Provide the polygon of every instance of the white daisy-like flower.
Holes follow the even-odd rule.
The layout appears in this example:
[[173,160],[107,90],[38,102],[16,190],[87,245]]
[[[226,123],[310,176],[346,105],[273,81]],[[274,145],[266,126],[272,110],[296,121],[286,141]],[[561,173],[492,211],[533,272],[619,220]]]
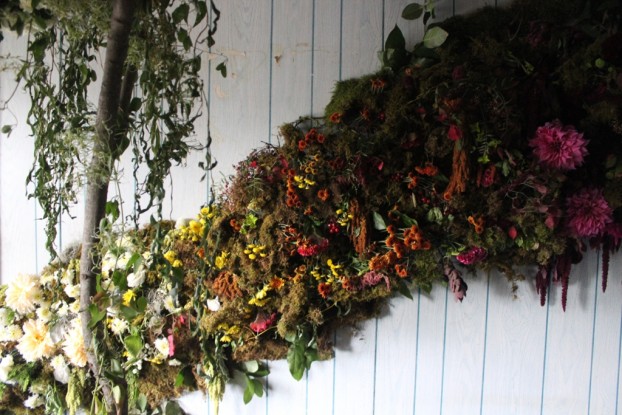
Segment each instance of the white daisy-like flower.
[[60,281],[63,286],[71,286],[76,278],[76,274],[75,270],[71,269],[67,269],[65,270],[64,270]]
[[45,271],[41,273],[40,278],[40,284],[43,285],[47,285],[54,281],[56,278],[55,273],[50,271]]
[[23,336],[23,332],[20,326],[15,324],[13,324],[4,328],[4,330],[0,330],[0,342],[14,342],[19,340]]
[[84,367],[87,362],[87,355],[84,346],[84,341],[80,318],[79,317],[72,320],[70,327],[66,334],[62,347],[65,354],[70,363],[78,367]]
[[74,299],[79,297],[80,293],[80,285],[78,284],[70,284],[65,287],[64,291],[67,296]]
[[58,355],[51,359],[50,364],[55,371],[53,372],[55,380],[64,384],[68,384],[71,374],[70,369],[63,356],[62,355]]
[[30,312],[34,311],[36,305],[41,299],[41,288],[39,282],[39,277],[35,275],[28,275],[20,274],[18,277],[9,282],[5,294],[5,302],[8,307],[14,310],[19,314],[24,315]]
[[173,313],[176,311],[176,302],[174,298],[170,295],[168,295],[165,299],[163,304],[165,309],[170,312]]
[[34,409],[44,404],[44,399],[38,394],[32,394],[24,401],[24,405],[25,407],[30,409]]
[[127,275],[127,283],[128,287],[133,288],[140,287],[144,282],[146,278],[146,272],[144,268],[145,267],[139,267],[138,271],[131,273]]
[[168,361],[168,365],[171,366],[180,366],[182,364],[179,360],[175,359],[171,359]]
[[23,328],[24,333],[17,344],[16,348],[27,362],[33,362],[43,358],[52,356],[55,350],[55,345],[51,338],[47,325],[43,321],[30,319],[24,323]]
[[209,310],[215,312],[220,310],[221,306],[218,295],[216,298],[210,299],[207,300],[207,306]]
[[110,329],[113,334],[118,335],[122,335],[129,327],[128,323],[124,320],[116,317],[111,320],[110,325]]
[[76,300],[69,305],[69,311],[74,314],[78,314],[80,310],[80,302],[77,300]]
[[10,353],[9,355],[3,357],[0,361],[0,382],[7,384],[14,383],[9,380],[9,374],[12,369],[14,365],[14,361],[13,357]]
[[168,357],[169,353],[169,344],[168,339],[167,339],[163,337],[156,339],[154,342],[154,346],[157,351],[161,357]]
[[49,322],[53,315],[49,307],[42,307],[37,309],[36,314],[39,320],[43,321],[44,322]]

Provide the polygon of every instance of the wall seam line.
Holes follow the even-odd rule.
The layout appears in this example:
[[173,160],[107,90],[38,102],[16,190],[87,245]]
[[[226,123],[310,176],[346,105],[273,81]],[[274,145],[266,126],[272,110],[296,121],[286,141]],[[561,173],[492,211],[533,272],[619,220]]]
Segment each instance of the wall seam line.
[[415,415],[416,411],[417,382],[418,367],[419,347],[419,338],[420,316],[421,294],[421,290],[419,287],[417,297],[417,312],[416,331],[415,354],[415,370],[414,374],[413,399],[413,407],[412,414]]
[[485,380],[486,361],[487,351],[487,339],[489,310],[490,288],[490,275],[488,275],[487,282],[486,302],[485,311],[485,318],[484,337],[483,358],[481,380],[480,403],[480,409],[479,414],[482,415],[483,413],[484,392]]
[[447,324],[448,296],[449,288],[450,287],[446,286],[445,297],[444,325],[443,338],[442,361],[441,376],[440,405],[440,409],[439,414],[442,415],[443,413],[444,386],[445,368],[446,346]]
[[550,281],[550,275],[548,275],[547,278],[549,293],[547,301],[547,305],[545,325],[544,349],[543,352],[543,364],[542,371],[541,390],[540,411],[540,415],[543,415],[544,396],[545,388],[546,363],[547,357],[548,330],[549,319],[550,305],[550,292],[551,288]]
[[595,280],[594,289],[594,305],[593,310],[592,333],[591,351],[590,362],[589,382],[588,391],[587,415],[589,415],[591,411],[592,384],[593,376],[594,354],[595,345],[596,323],[597,316],[598,294],[598,284],[600,272],[600,250],[598,251],[597,260],[596,275],[594,279]]

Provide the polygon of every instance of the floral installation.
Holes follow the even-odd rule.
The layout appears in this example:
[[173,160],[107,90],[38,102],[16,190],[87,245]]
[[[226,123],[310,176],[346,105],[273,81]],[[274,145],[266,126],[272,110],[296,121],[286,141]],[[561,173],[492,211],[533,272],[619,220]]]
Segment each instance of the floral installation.
[[[244,401],[263,394],[262,378],[269,373],[263,360],[287,359],[293,378],[300,379],[315,360],[331,358],[334,330],[373,317],[395,293],[410,296],[413,289],[429,292],[435,284],[445,284],[459,302],[468,294],[464,272],[497,270],[511,282],[532,277],[543,304],[554,282],[562,285],[562,305],[565,309],[571,268],[588,248],[599,249],[603,259],[602,285],[606,288],[609,256],[619,248],[622,235],[622,66],[618,28],[620,8],[579,12],[574,2],[517,3],[508,9],[486,9],[471,16],[453,18],[441,25],[450,36],[441,47],[430,48],[421,43],[411,51],[402,50],[405,61],[371,75],[338,83],[323,118],[302,118],[280,128],[281,146],[268,145],[247,155],[212,203],[201,208],[196,218],[173,223],[154,221],[146,227],[125,232],[113,202],[101,237],[98,287],[89,310],[101,346],[114,352],[106,357],[109,377],[128,383],[128,407],[135,413],[148,413],[185,390],[205,389],[216,405],[236,370],[245,380]],[[3,406],[15,412],[74,413],[80,407],[96,412],[101,406],[95,379],[87,376],[78,302],[78,249],[48,265],[40,275],[19,276],[2,289],[0,299],[0,376]],[[535,266],[533,275],[525,275],[525,265]]]

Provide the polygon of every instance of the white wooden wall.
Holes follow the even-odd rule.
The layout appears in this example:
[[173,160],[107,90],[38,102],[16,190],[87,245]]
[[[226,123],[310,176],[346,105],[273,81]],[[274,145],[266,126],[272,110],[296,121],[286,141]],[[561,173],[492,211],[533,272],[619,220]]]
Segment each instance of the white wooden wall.
[[[291,379],[285,362],[271,362],[267,396],[243,405],[241,384],[229,386],[220,414],[310,415],[461,414],[516,415],[545,414],[620,414],[620,350],[622,342],[622,262],[619,257],[612,261],[608,293],[600,291],[598,255],[590,255],[572,272],[567,311],[562,312],[557,290],[546,307],[540,307],[532,281],[522,283],[515,299],[504,279],[496,274],[468,279],[469,291],[464,303],[456,303],[444,287],[436,287],[429,296],[414,292],[414,302],[404,298],[395,299],[380,318],[364,323],[356,333],[345,331],[336,334],[336,355],[334,360],[313,364],[311,372],[298,383]],[[197,126],[197,141],[205,142],[208,121],[214,138],[211,152],[220,164],[208,183],[198,181],[201,174],[196,165],[205,155],[194,154],[185,168],[177,168],[171,176],[172,195],[165,212],[170,218],[193,216],[223,175],[232,173],[232,165],[264,142],[277,143],[277,127],[302,115],[321,114],[336,80],[361,75],[378,69],[377,55],[388,32],[398,23],[412,44],[422,33],[421,25],[398,18],[407,0],[224,0],[217,2],[222,12],[214,58],[204,73],[210,108]],[[5,283],[19,272],[36,272],[46,261],[41,209],[25,197],[24,181],[31,162],[32,142],[22,118],[29,104],[26,95],[17,93],[8,110],[0,112],[0,124],[20,122],[11,136],[0,140],[0,279]],[[487,5],[497,6],[494,0],[437,0],[439,19]],[[76,219],[63,218],[58,243],[62,246],[79,239],[82,206],[75,207]],[[207,399],[197,393],[183,399],[183,405],[191,414],[213,414]],[[0,42],[1,54],[23,52],[23,41]],[[13,89],[12,75],[0,76],[0,94],[5,100]],[[134,187],[128,166],[120,190],[125,194]],[[223,78],[214,69],[224,56],[227,60],[228,78]],[[126,212],[133,206],[126,196]]]

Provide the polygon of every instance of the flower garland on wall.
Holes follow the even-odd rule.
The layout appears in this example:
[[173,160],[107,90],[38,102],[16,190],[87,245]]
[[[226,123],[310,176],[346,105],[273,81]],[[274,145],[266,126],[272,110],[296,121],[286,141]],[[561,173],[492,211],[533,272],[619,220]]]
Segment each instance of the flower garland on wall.
[[[334,330],[372,317],[395,292],[408,296],[414,287],[428,292],[436,282],[443,284],[461,301],[468,290],[462,272],[497,269],[512,282],[526,277],[516,270],[525,265],[537,265],[536,283],[543,305],[552,282],[560,282],[564,309],[571,268],[589,247],[600,249],[603,259],[602,289],[606,289],[608,256],[620,247],[622,194],[622,59],[619,8],[585,9],[569,2],[550,2],[546,5],[522,2],[507,10],[487,9],[468,17],[454,18],[442,24],[450,38],[438,49],[419,44],[411,51],[393,47],[405,61],[370,76],[339,82],[323,119],[302,119],[281,128],[282,145],[257,149],[244,160],[212,205],[203,207],[195,220],[153,223],[143,229],[121,233],[116,204],[110,203],[101,241],[101,273],[90,310],[94,325],[105,325],[104,336],[96,346],[117,351],[105,376],[128,383],[128,406],[137,413],[166,410],[158,404],[191,389],[207,390],[215,403],[222,398],[226,384],[237,370],[246,380],[245,401],[264,393],[261,378],[269,373],[260,360],[287,358],[293,378],[300,379],[314,360],[330,358]],[[1,289],[0,356],[1,405],[18,414],[27,410],[52,413],[101,408],[95,379],[88,377],[78,314],[78,252],[70,252],[37,275],[20,276]]]

